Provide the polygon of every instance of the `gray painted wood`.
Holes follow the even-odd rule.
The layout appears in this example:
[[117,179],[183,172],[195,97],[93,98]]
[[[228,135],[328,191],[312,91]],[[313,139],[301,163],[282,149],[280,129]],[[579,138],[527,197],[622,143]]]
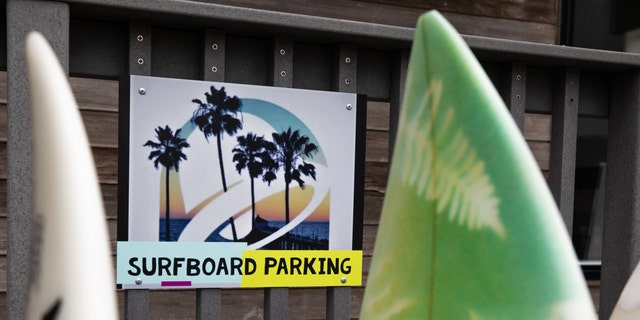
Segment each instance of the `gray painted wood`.
[[222,319],[220,310],[221,308],[221,302],[222,290],[214,288],[212,289],[207,288],[205,289],[196,289],[196,320],[217,320]]
[[[336,71],[334,75],[334,87],[337,91],[355,93],[357,88],[357,73],[358,51],[354,45],[350,44],[341,44],[336,47],[337,52],[336,57]],[[331,320],[346,319],[350,319],[350,307],[351,287],[327,287],[327,294],[326,318]]]
[[277,87],[284,87],[291,88],[293,84],[293,58],[294,54],[293,49],[294,47],[292,38],[276,37],[273,43],[272,56],[273,70],[270,84]]
[[558,73],[555,84],[554,101],[552,113],[552,137],[551,144],[549,185],[561,213],[569,234],[572,234],[575,180],[577,132],[580,79],[580,73],[579,69],[568,68]]
[[[271,64],[272,67],[270,80],[273,86],[291,88],[293,83],[293,58],[294,54],[293,49],[293,42],[291,38],[275,37],[273,41],[271,57],[272,57]],[[288,312],[289,292],[288,288],[266,288],[264,291],[264,318],[274,320],[283,320],[288,318]]]
[[124,313],[125,319],[140,320],[148,318],[148,313],[149,297],[148,290],[125,290],[124,295]]
[[225,31],[218,29],[206,29],[203,50],[204,61],[203,64],[203,79],[209,81],[224,81],[225,77],[226,67],[225,69],[226,61],[225,57],[226,50]]
[[410,53],[408,50],[400,50],[394,54],[394,57],[392,63],[392,72],[390,96],[390,106],[389,129],[389,162],[391,162],[391,156],[392,158],[398,127],[399,116],[402,107],[405,85],[408,72],[408,68]]
[[640,165],[640,125],[640,90],[640,70],[630,72],[623,73],[613,77],[609,125],[606,174],[605,191],[605,209],[603,225],[603,238],[599,319],[608,319],[626,282],[640,259]]
[[136,75],[151,75],[152,28],[149,24],[141,22],[131,22],[129,28],[129,74]]
[[[226,36],[224,30],[218,29],[206,29],[204,32],[203,55],[204,59],[203,64],[203,80],[208,81],[218,81],[223,82],[225,79]],[[221,304],[222,290],[218,288],[202,288],[196,290],[196,320],[217,320],[222,319],[221,314]]]
[[284,320],[288,318],[288,312],[289,292],[288,288],[266,288],[264,291],[264,320]]
[[524,119],[526,99],[527,68],[525,63],[514,62],[509,64],[505,67],[502,95],[502,97],[506,105],[509,109],[514,120],[522,133],[524,130]]
[[37,30],[45,36],[58,56],[64,70],[68,73],[69,47],[69,26],[70,12],[67,4],[55,2],[29,1],[16,1],[8,0],[7,5],[7,67],[8,71],[7,126],[7,222],[8,226],[7,235],[7,313],[7,319],[23,319],[27,303],[28,281],[27,272],[29,264],[28,249],[30,226],[32,192],[32,178],[30,109],[24,49],[26,36],[30,31]]
[[[152,41],[151,26],[143,22],[131,22],[129,30],[129,72],[133,75],[151,75],[151,50]],[[124,316],[125,320],[139,320],[148,318],[149,310],[149,291],[145,289],[143,290],[125,290],[125,302]]]

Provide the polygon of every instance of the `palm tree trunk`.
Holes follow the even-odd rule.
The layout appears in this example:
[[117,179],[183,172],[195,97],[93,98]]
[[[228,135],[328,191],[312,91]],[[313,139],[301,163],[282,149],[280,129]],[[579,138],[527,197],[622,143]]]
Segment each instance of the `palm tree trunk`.
[[255,199],[254,182],[254,178],[251,178],[251,194],[252,212],[252,230],[256,229],[255,228],[256,211],[255,210]]
[[225,175],[223,161],[221,146],[221,139],[220,134],[216,136],[217,140],[218,154],[219,162],[220,166],[221,176],[223,187],[224,192],[227,192],[226,180]]
[[288,224],[290,220],[290,216],[289,197],[289,183],[285,183],[285,224]]
[[[285,226],[289,224],[290,218],[289,197],[289,183],[285,183]],[[285,235],[285,250],[288,249],[289,243],[289,238],[290,236],[288,231]]]
[[165,223],[165,241],[170,241],[170,208],[169,203],[170,205],[169,194],[170,194],[169,189],[169,168],[165,168],[166,172],[166,179],[165,190],[166,202]]

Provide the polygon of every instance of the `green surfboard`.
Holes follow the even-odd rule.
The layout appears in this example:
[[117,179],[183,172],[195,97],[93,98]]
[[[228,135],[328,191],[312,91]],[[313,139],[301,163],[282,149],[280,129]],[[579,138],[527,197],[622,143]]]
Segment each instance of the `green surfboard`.
[[523,137],[491,82],[462,38],[438,12],[430,11],[419,18],[412,48],[403,104],[387,190],[361,312],[362,319],[595,319],[595,312],[576,256],[552,195]]

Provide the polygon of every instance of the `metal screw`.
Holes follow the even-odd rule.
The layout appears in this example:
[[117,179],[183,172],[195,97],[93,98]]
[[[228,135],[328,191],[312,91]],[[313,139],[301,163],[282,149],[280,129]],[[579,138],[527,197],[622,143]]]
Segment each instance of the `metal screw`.
[[521,99],[521,95],[517,94],[519,95],[516,95],[516,99]]
[[218,69],[216,66],[212,66],[211,71],[215,73],[219,70]]
[[351,64],[351,58],[350,57],[346,57],[345,59],[345,63],[349,64],[350,62]]
[[280,73],[281,77],[286,77],[286,71],[281,71]]
[[341,283],[345,284],[347,281],[346,277],[342,277],[341,279]]
[[137,63],[140,65],[144,64],[144,59],[142,58],[138,58]]
[[346,107],[347,110],[351,110],[352,109],[352,105],[351,104],[347,104]]
[[142,42],[144,39],[143,35],[142,34],[138,34],[140,35],[137,35],[137,40],[138,42]]
[[139,87],[138,92],[140,95],[145,95],[146,93],[146,89],[144,88],[140,88]]
[[574,84],[574,80],[572,77],[569,82],[571,83],[569,84]]
[[522,78],[522,77],[519,73],[516,77],[517,80],[521,80]]
[[136,284],[138,285],[142,284],[142,279],[140,278],[136,278],[135,281]]
[[219,47],[217,43],[213,43],[211,46],[212,50],[216,51],[216,49],[217,51]]
[[283,54],[283,57],[286,53],[285,49],[280,49],[280,51],[279,51],[282,56]]
[[349,80],[348,78],[344,80],[344,82],[346,85],[350,85],[350,78]]

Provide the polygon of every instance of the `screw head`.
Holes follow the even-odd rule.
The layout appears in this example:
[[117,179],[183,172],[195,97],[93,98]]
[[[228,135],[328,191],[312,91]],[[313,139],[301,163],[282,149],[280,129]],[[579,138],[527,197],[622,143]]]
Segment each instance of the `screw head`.
[[342,277],[341,279],[341,283],[345,284],[347,281],[346,277]]
[[144,59],[142,58],[138,58],[137,63],[140,65],[144,64]]
[[348,78],[344,80],[344,82],[346,85],[350,85],[350,78],[349,80]]
[[218,69],[216,66],[212,66],[211,71],[215,73],[219,70]]
[[516,95],[516,99],[521,99],[521,95],[517,94],[519,95]]
[[346,57],[345,59],[345,63],[349,64],[350,62],[351,64],[351,58],[350,57]]
[[352,105],[351,104],[347,104],[346,107],[347,110],[352,110]]
[[136,38],[138,42],[142,42],[144,40],[144,36],[141,34],[137,35],[137,38]]
[[287,74],[286,71],[284,71],[284,70],[280,72],[281,77],[286,77]]
[[516,77],[517,80],[521,80],[522,78],[522,77],[519,73]]
[[219,45],[217,43],[213,43],[211,46],[212,50],[216,51],[217,50],[219,49]]
[[140,278],[136,278],[135,280],[135,284],[138,285],[142,284],[142,279]]
[[145,95],[146,93],[146,89],[144,88],[140,88],[139,87],[138,92],[140,95]]
[[286,54],[286,50],[284,49],[280,49],[279,54],[284,56]]

